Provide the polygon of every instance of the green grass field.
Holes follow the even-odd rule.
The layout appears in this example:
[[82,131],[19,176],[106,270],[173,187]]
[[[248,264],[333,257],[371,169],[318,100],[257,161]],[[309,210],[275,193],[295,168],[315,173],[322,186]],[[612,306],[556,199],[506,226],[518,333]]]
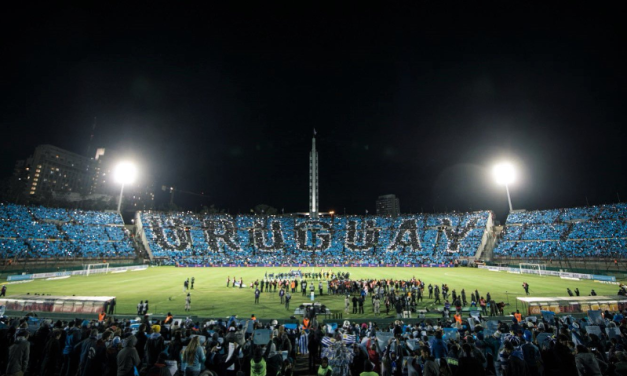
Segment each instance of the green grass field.
[[[186,278],[196,277],[195,287],[192,291],[192,315],[203,317],[225,317],[234,313],[243,318],[254,314],[258,317],[284,319],[292,315],[295,308],[303,302],[310,302],[309,296],[304,297],[298,292],[293,295],[289,312],[279,302],[278,293],[262,293],[259,304],[255,306],[253,290],[249,288],[226,288],[227,276],[243,277],[246,286],[257,279],[263,279],[265,273],[287,272],[291,268],[196,268],[152,267],[144,271],[102,275],[78,276],[57,280],[36,280],[29,283],[8,285],[7,295],[33,293],[59,295],[98,296],[117,296],[117,314],[135,314],[137,302],[148,299],[150,303],[150,312],[156,315],[166,314],[169,310],[174,314],[184,315],[185,295],[183,291],[183,283]],[[564,280],[557,277],[546,277],[512,274],[469,268],[345,268],[333,270],[349,271],[352,279],[377,278],[410,279],[414,276],[425,281],[426,285],[446,283],[458,292],[465,287],[469,301],[471,291],[478,289],[482,296],[490,292],[495,301],[510,301],[506,313],[516,308],[516,296],[523,296],[522,282],[527,281],[530,285],[531,296],[567,296],[566,289],[578,287],[583,295],[588,295],[593,288],[600,295],[615,295],[619,286],[583,281]],[[326,287],[323,296],[316,296],[316,301],[326,305],[334,312],[343,311],[343,296],[326,295]],[[373,318],[371,303],[368,299],[365,304],[366,315],[347,315],[351,318]],[[424,303],[419,303],[420,307],[434,308],[432,300],[426,299]]]

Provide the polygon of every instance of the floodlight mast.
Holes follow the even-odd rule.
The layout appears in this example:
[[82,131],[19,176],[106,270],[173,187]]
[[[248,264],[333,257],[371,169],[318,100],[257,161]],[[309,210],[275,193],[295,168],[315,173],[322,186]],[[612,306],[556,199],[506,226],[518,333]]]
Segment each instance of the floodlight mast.
[[510,194],[508,186],[508,184],[505,184],[509,206],[509,212],[511,213],[513,210],[513,208]]
[[133,182],[134,182],[137,173],[136,168],[132,163],[126,162],[122,162],[116,166],[115,173],[115,180],[121,184],[121,190],[118,203],[117,212],[121,214],[121,205],[123,196],[124,186]]
[[493,172],[496,182],[505,186],[508,200],[509,208],[509,212],[513,212],[513,208],[509,189],[509,185],[515,181],[516,176],[514,167],[509,163],[502,163],[497,165],[493,167]]

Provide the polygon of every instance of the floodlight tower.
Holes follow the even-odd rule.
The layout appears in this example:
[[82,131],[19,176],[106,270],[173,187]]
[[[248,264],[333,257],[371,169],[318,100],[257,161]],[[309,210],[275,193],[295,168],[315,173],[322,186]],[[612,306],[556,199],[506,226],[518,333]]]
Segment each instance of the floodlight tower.
[[133,183],[137,175],[137,171],[135,165],[131,163],[127,162],[122,162],[116,166],[114,173],[115,179],[117,182],[121,184],[121,190],[117,209],[118,213],[121,213],[121,206],[124,188],[125,185],[128,184]]
[[314,128],[314,130],[312,141],[312,148],[310,154],[309,177],[310,198],[309,199],[309,212],[310,218],[318,218],[319,208],[318,171],[318,154],[316,150],[316,138],[315,140],[316,132]]
[[512,164],[508,163],[501,163],[494,166],[493,171],[494,176],[497,183],[504,185],[506,189],[509,206],[509,211],[512,212],[513,210],[512,203],[508,186],[515,181],[516,177],[516,173],[514,168]]

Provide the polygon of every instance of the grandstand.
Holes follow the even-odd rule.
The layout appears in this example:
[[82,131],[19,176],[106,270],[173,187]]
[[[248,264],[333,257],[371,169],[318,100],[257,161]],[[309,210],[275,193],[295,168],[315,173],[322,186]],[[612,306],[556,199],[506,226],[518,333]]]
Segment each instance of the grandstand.
[[10,204],[0,204],[0,248],[2,261],[5,266],[12,264],[19,260],[46,260],[67,261],[89,259],[110,259],[135,258],[136,254],[130,231],[125,228],[121,216],[116,212],[104,212],[38,207],[29,207]]
[[210,215],[201,216],[191,213],[178,213],[168,214],[153,212],[138,213],[135,221],[141,225],[144,243],[154,258],[162,260],[167,264],[226,265],[338,264],[345,265],[381,265],[450,264],[460,258],[473,258],[485,244],[492,224],[492,214],[487,211],[469,213],[431,214],[404,215],[397,217],[369,216],[339,216],[314,219],[290,216]]
[[627,204],[615,204],[598,206],[545,210],[511,213],[508,217],[498,243],[494,251],[495,260],[510,258],[557,260],[561,259],[578,260],[586,260],[603,259],[616,260],[625,258],[625,249],[627,245]]
[[517,260],[586,260],[623,260],[627,243],[627,204],[620,204],[575,208],[511,212],[502,228],[493,225],[493,214],[488,211],[465,213],[419,214],[397,216],[340,216],[312,219],[300,216],[202,215],[186,212],[169,213],[157,212],[137,212],[135,219],[136,226],[125,226],[119,213],[0,204],[0,249],[4,266],[19,261],[47,260],[62,261],[98,259],[114,260],[148,258],[166,265],[254,266],[259,265],[300,265],[387,266],[450,265],[459,261],[485,260],[499,263]]

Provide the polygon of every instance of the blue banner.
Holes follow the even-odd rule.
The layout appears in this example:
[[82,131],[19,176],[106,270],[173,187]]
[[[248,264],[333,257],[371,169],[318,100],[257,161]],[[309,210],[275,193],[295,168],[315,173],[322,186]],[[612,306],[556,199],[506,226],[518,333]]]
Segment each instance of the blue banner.
[[592,275],[592,279],[601,281],[612,282],[616,282],[616,278],[615,276],[599,275]]
[[8,282],[13,281],[21,281],[33,279],[33,275],[31,274],[26,274],[22,275],[16,275],[8,276],[7,279]]

